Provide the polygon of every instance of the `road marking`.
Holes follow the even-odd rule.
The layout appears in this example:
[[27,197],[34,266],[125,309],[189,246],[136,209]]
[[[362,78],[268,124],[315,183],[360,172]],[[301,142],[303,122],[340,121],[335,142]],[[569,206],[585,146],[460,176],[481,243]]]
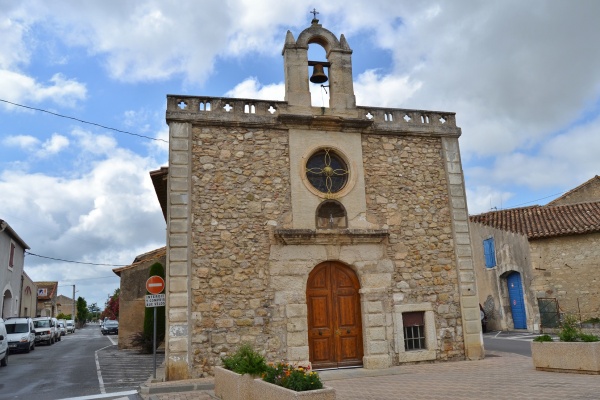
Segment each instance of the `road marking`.
[[137,390],[129,390],[131,391],[127,391],[110,393],[94,395],[90,395],[77,397],[66,398],[60,400],[88,400],[106,398],[111,397],[126,396],[136,394],[138,393]]
[[102,394],[106,393],[100,367],[98,355],[98,351],[100,351],[112,346],[113,345],[110,345],[95,351],[95,361],[97,370],[97,374],[99,382],[100,390]]
[[107,334],[107,338],[111,341],[112,345],[117,345],[118,343],[118,341],[116,341],[111,337],[108,335]]

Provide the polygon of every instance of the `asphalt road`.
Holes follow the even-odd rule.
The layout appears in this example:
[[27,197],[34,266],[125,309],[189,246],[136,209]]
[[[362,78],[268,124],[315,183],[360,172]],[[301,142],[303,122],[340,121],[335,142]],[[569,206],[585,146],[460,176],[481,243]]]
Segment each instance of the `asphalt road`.
[[494,332],[490,332],[483,335],[484,343],[484,347],[486,351],[497,351],[513,353],[531,357],[531,341],[540,334],[536,334],[521,332],[500,332],[496,331]]
[[[132,399],[139,398],[134,393],[141,383],[145,382],[152,374],[152,355],[141,355],[136,352],[117,350],[117,339],[116,335],[102,336],[98,325],[90,325],[73,333],[62,337],[61,341],[51,345],[36,345],[35,350],[29,353],[10,354],[8,366],[0,369],[0,400],[11,399],[46,400],[75,399],[84,400],[97,398],[110,399],[109,393],[114,393],[114,398],[128,397]],[[162,357],[157,360],[159,366],[162,361]]]

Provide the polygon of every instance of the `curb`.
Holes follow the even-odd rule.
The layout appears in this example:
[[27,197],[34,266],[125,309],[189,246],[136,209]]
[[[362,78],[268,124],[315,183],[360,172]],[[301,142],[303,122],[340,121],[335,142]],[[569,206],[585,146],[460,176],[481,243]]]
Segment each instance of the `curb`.
[[141,385],[139,389],[139,393],[143,395],[150,395],[151,400],[152,399],[151,395],[169,393],[184,392],[206,390],[214,390],[214,383],[210,382],[194,382],[183,383],[177,384],[175,381],[172,385],[168,385],[162,384],[159,386],[153,386],[145,384]]

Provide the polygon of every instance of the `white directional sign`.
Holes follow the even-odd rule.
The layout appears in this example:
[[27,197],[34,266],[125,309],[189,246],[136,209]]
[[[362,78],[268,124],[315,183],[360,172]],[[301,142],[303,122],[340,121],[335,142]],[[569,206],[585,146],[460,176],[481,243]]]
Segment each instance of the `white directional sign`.
[[154,294],[146,295],[145,298],[145,304],[147,308],[165,306],[166,304],[165,294],[164,293],[162,294]]

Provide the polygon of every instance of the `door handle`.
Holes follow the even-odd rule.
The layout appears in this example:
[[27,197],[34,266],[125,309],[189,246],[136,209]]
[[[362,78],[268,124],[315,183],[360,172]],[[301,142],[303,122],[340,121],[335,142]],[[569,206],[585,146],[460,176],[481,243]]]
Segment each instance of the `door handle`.
[[350,334],[351,332],[350,328],[349,330],[348,328],[346,331],[347,334]]
[[319,335],[322,336],[322,330],[319,329],[318,332]]

